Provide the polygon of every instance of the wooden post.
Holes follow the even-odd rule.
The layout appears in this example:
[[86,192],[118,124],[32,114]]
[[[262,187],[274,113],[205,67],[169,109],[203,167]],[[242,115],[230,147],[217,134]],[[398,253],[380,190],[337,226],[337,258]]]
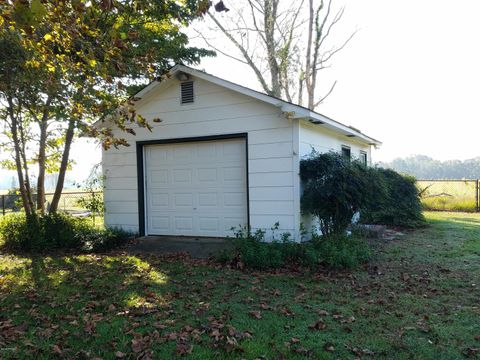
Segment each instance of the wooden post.
[[479,210],[479,179],[477,179],[476,182],[476,212],[479,212],[480,208]]

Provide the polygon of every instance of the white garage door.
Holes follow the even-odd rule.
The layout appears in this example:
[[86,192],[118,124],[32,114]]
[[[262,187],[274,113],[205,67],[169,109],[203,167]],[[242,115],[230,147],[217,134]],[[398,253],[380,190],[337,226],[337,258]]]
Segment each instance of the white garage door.
[[231,228],[247,224],[246,148],[244,139],[221,140],[155,145],[149,145],[144,148],[146,223],[147,235],[176,235],[221,237],[232,235]]

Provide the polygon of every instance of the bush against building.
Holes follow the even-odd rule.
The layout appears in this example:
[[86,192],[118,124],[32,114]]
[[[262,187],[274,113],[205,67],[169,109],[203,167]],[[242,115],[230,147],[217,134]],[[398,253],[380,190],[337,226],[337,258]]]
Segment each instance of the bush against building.
[[359,162],[348,159],[339,154],[333,152],[320,154],[313,152],[310,157],[301,161],[300,168],[300,174],[303,184],[304,190],[301,201],[302,213],[313,215],[318,221],[321,233],[327,236],[342,234],[350,224],[355,213],[360,212],[362,221],[364,222],[407,227],[416,227],[424,223],[419,196],[413,178],[400,175],[392,170],[367,167]]

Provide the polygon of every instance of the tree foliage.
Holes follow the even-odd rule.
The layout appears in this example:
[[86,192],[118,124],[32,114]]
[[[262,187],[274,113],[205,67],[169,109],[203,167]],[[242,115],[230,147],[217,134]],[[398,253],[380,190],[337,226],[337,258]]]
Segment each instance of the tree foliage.
[[419,179],[476,179],[480,178],[480,158],[476,158],[464,160],[452,160],[440,161],[424,155],[415,155],[403,158],[397,158],[389,162],[379,164],[387,168],[391,168],[401,173],[409,174]]
[[188,46],[188,37],[180,30],[195,18],[203,15],[210,4],[206,1],[105,0],[101,1],[78,0],[62,1],[32,0],[11,0],[0,4],[0,113],[3,151],[10,151],[11,159],[2,164],[17,170],[24,207],[27,215],[35,212],[32,194],[31,166],[37,163],[37,209],[41,212],[45,211],[44,180],[46,172],[59,171],[59,178],[50,211],[56,211],[70,159],[70,147],[76,135],[83,134],[99,138],[105,148],[128,145],[124,139],[113,137],[111,131],[92,127],[93,122],[108,119],[125,132],[133,133],[136,126],[151,128],[145,118],[135,110],[129,89],[159,77],[176,62],[194,63],[212,52]]

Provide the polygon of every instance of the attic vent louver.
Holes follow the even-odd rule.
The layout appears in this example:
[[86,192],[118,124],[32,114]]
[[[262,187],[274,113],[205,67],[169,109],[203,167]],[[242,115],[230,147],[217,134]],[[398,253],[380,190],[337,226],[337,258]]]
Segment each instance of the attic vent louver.
[[187,81],[181,83],[181,104],[193,103],[194,101],[194,92],[193,81]]

